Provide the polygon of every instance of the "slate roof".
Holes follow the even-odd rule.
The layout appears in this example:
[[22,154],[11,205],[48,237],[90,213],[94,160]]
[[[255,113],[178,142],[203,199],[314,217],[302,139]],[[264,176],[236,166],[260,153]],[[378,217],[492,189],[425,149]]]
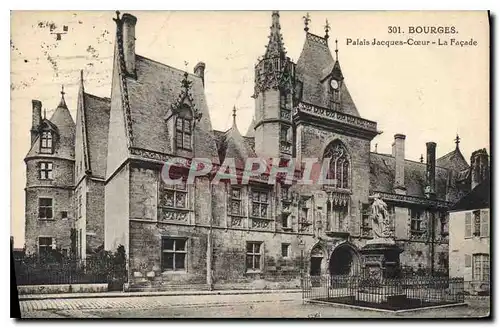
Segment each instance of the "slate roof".
[[457,146],[454,150],[436,160],[437,166],[455,170],[456,171],[463,171],[469,168],[469,166],[461,152],[459,148]]
[[[370,153],[370,189],[372,192],[376,191],[389,193],[393,193],[393,188],[395,176],[395,158],[390,155],[375,153]],[[425,197],[424,191],[425,187],[426,164],[409,160],[405,160],[405,180],[406,194],[410,196]],[[440,200],[447,200],[447,196],[448,170],[440,167],[436,167],[436,197]]]
[[[304,45],[296,66],[296,73],[297,77],[302,83],[302,101],[308,103],[325,108],[329,108],[330,94],[329,76],[343,77],[341,71],[339,62],[334,60],[327,43],[325,39],[316,35],[307,32]],[[342,112],[359,117],[359,113],[354,103],[344,80],[339,90],[342,107]]]
[[465,211],[470,210],[490,208],[490,188],[491,188],[489,180],[485,180],[474,188],[472,191],[460,199],[456,204],[452,206],[451,211]]
[[255,124],[255,117],[252,117],[252,120],[250,125],[249,126],[245,135],[245,137],[254,137],[255,135],[255,128],[254,130]]
[[237,168],[243,168],[245,164],[245,160],[250,157],[257,157],[254,150],[254,138],[243,137],[234,123],[231,128],[224,132],[216,130],[212,131],[216,140],[220,162],[222,163],[225,158],[234,158]]
[[[138,55],[136,55],[136,79],[127,78],[128,95],[133,136],[133,146],[144,149],[162,153],[171,153],[169,132],[167,128],[166,119],[171,111],[171,107],[178,98],[182,91],[181,83],[184,78],[184,71],[169,66]],[[192,82],[190,92],[192,96],[194,106],[202,115],[200,122],[196,123],[193,133],[195,147],[194,152],[197,157],[210,158],[218,163],[218,157],[216,143],[214,139],[208,108],[205,97],[202,79],[198,75],[188,74],[188,80]]]
[[109,98],[103,98],[84,92],[85,115],[88,149],[90,161],[90,168],[89,168],[94,176],[105,177],[106,172],[108,136],[111,101]]

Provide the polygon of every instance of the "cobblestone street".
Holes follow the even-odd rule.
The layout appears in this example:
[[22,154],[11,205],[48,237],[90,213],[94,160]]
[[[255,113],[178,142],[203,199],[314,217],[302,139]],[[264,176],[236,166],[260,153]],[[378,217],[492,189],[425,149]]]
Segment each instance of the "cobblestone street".
[[277,318],[372,318],[405,317],[431,318],[440,317],[454,318],[465,317],[483,317],[489,314],[489,299],[470,301],[468,306],[448,308],[423,310],[412,312],[392,313],[363,310],[331,305],[307,304],[302,304],[301,293],[276,293],[272,294],[224,295],[155,296],[127,297],[32,300],[20,301],[21,313],[23,318],[189,318],[226,318],[230,317]]

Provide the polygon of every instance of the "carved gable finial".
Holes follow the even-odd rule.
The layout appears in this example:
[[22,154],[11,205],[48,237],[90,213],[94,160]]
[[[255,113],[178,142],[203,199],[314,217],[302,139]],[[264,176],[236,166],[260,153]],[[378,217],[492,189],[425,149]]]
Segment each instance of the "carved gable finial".
[[325,29],[325,40],[328,40],[329,36],[329,34],[328,34],[330,30],[331,27],[330,26],[328,19],[326,19],[326,23],[324,27]]
[[194,121],[198,121],[202,118],[202,113],[197,109],[194,103],[194,100],[191,93],[192,84],[193,82],[188,79],[189,75],[186,71],[183,75],[183,78],[181,82],[181,91],[177,99],[171,106],[171,114],[166,118],[167,122],[172,116],[177,114],[181,109],[183,105],[187,105],[191,108],[193,115]]
[[456,148],[457,148],[458,150],[459,146],[461,140],[458,134],[458,132],[455,139]]
[[311,20],[310,17],[309,13],[307,12],[305,16],[303,16],[304,23],[305,27],[304,26],[304,31],[308,32],[309,31],[309,27],[308,26]]

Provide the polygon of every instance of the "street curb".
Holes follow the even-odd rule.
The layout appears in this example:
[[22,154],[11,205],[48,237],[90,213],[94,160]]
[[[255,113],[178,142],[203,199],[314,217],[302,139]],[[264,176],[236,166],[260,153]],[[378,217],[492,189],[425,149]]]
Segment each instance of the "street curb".
[[294,289],[292,290],[226,290],[204,291],[176,291],[154,292],[119,292],[103,293],[59,294],[43,294],[19,295],[19,301],[37,300],[60,299],[69,299],[92,298],[105,298],[128,297],[137,297],[160,296],[186,296],[209,295],[227,295],[250,294],[271,294],[294,293],[300,293],[301,289]]

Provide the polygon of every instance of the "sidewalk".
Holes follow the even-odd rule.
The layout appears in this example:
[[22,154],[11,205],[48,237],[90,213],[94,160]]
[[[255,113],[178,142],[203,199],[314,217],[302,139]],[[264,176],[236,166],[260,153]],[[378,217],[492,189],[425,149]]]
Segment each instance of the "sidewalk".
[[105,298],[128,297],[166,296],[183,296],[206,295],[223,295],[256,294],[271,294],[294,293],[300,293],[301,289],[288,289],[286,290],[218,290],[210,291],[202,290],[198,291],[194,290],[184,291],[172,291],[150,292],[112,292],[90,293],[74,293],[52,294],[41,294],[19,295],[19,301],[34,300],[57,299],[66,299],[89,298]]

